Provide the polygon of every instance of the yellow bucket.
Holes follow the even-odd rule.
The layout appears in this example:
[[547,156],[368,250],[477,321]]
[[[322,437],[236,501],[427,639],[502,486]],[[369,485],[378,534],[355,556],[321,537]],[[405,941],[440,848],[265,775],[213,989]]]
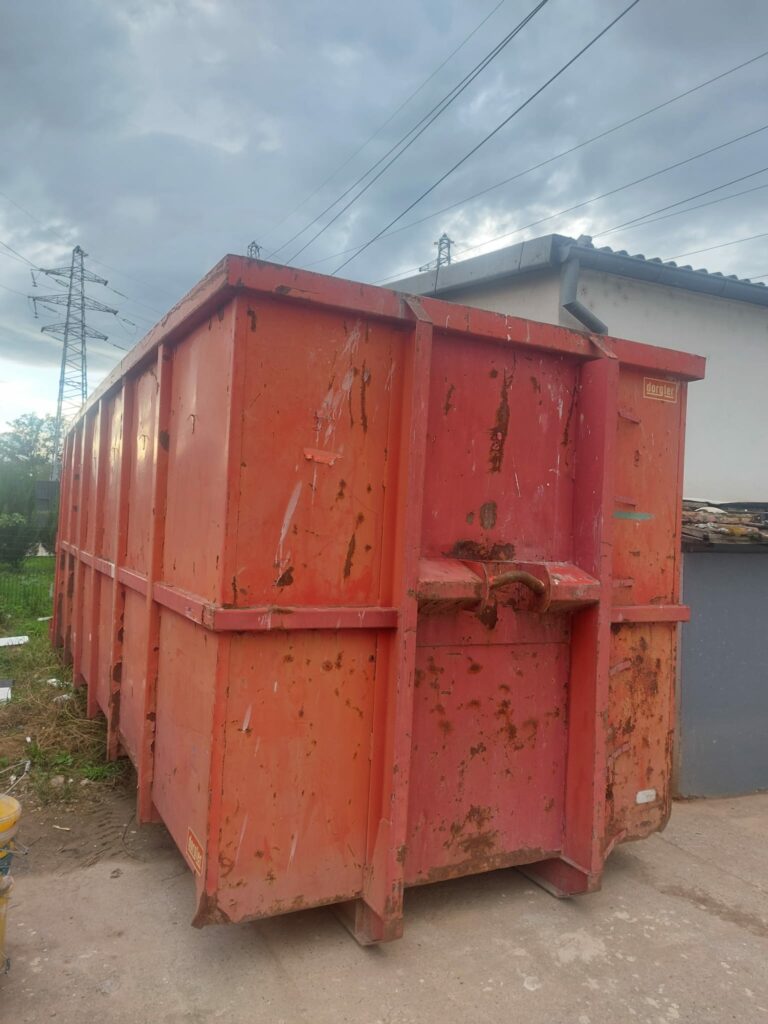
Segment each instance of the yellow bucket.
[[8,795],[2,795],[0,798],[0,855],[2,855],[2,848],[16,833],[21,813],[21,806],[17,800],[13,797]]
[[17,831],[22,807],[16,799],[8,795],[0,796],[0,974],[5,973],[8,969],[10,962],[6,955],[6,922],[9,899],[12,886],[12,881],[8,873],[12,856],[12,841]]

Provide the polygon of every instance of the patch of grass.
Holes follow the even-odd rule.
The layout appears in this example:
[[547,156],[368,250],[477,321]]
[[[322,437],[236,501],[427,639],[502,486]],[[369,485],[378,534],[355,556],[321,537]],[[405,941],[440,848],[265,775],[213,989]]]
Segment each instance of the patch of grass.
[[[12,775],[20,776],[29,761],[29,774],[14,790],[14,794],[32,793],[39,803],[72,799],[80,793],[89,794],[92,786],[80,786],[84,779],[92,785],[113,786],[122,782],[128,774],[128,761],[107,762],[105,758],[106,746],[106,729],[103,717],[88,719],[86,712],[86,689],[71,687],[71,673],[49,642],[48,623],[12,619],[2,632],[10,635],[24,633],[30,635],[29,643],[23,646],[0,648],[0,678],[13,678],[12,699],[0,707],[0,791],[6,789]],[[58,679],[58,685],[50,685],[48,679]]]
[[38,617],[50,615],[52,607],[52,592],[55,564],[55,556],[27,557],[18,568],[0,565],[0,629],[11,630],[12,625],[21,626],[35,622]]

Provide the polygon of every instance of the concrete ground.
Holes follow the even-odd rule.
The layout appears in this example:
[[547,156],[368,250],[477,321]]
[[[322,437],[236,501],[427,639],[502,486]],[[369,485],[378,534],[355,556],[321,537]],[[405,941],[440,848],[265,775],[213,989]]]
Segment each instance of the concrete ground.
[[107,1020],[114,1024],[195,1024],[212,1021],[282,1024],[389,1024],[523,1021],[527,1024],[615,1024],[619,1022],[768,1022],[768,794],[745,798],[679,804],[665,833],[613,853],[600,894],[557,902],[513,870],[425,887],[408,893],[404,940],[378,948],[360,949],[328,910],[310,911],[255,924],[193,930],[189,925],[192,909],[192,878],[161,827],[135,830],[125,798],[116,798],[92,812],[88,823],[67,819],[71,832],[54,829],[55,813],[30,821],[31,853],[19,863],[9,922],[11,973],[0,982],[3,1021],[68,1024]]

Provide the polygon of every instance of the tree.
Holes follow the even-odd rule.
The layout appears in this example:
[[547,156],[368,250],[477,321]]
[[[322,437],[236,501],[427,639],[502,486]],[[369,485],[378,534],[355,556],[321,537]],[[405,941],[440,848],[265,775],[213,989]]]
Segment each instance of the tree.
[[17,513],[8,513],[0,512],[0,562],[16,569],[21,566],[24,559],[32,550],[36,546],[37,540],[36,532],[24,516]]
[[42,502],[38,491],[46,486],[39,481],[50,483],[55,431],[55,418],[51,416],[40,417],[34,414],[26,414],[8,423],[9,429],[0,435],[0,516],[4,517],[2,523],[3,550],[14,553],[23,548],[23,553],[19,557],[0,556],[0,560],[15,564],[40,542],[48,549],[52,550],[52,537],[55,532],[56,510],[55,493],[46,495],[48,501]]
[[[49,472],[53,457],[55,430],[55,417],[51,415],[41,417],[31,413],[23,415],[8,423],[9,430],[0,434],[0,464],[26,464],[40,471]],[[38,479],[46,477],[38,475]]]

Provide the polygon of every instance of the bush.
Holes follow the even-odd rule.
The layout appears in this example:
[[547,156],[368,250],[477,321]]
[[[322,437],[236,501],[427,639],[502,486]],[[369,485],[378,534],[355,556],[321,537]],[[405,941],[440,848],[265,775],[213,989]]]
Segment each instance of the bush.
[[37,540],[37,531],[29,524],[24,516],[18,513],[0,513],[0,563],[4,563],[14,568],[20,568],[23,561],[33,549]]

